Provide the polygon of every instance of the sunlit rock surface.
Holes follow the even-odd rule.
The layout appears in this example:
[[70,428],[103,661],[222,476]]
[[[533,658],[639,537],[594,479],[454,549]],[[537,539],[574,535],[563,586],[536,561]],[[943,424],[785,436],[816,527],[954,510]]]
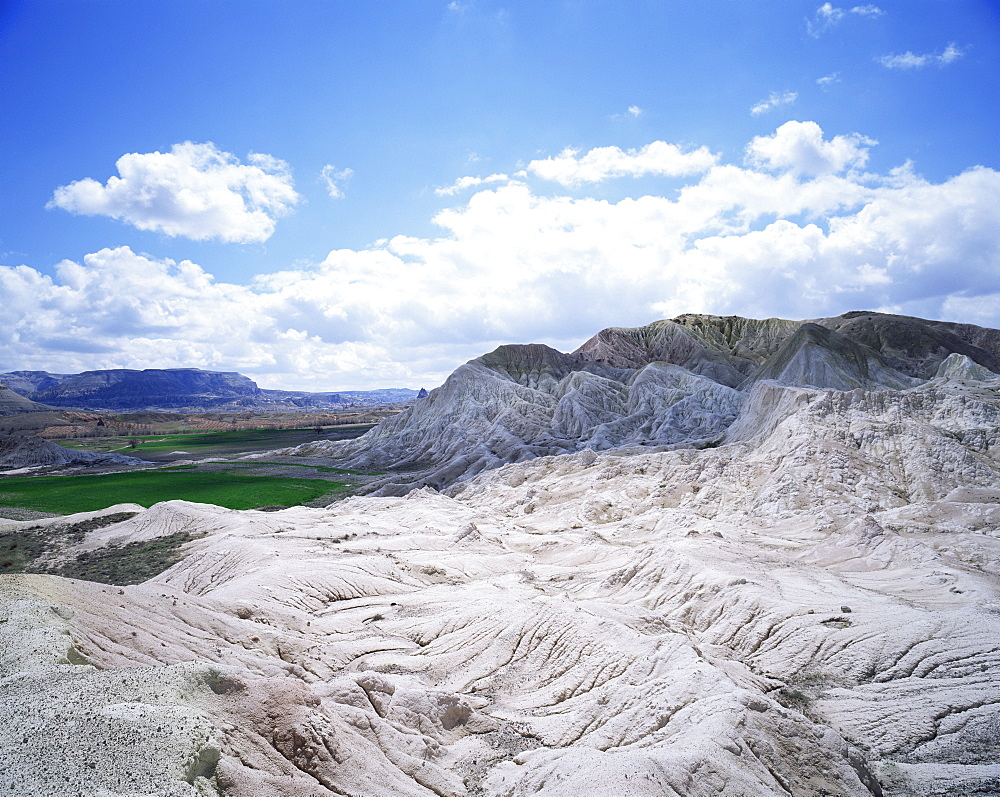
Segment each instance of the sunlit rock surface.
[[[405,795],[438,796],[827,795],[996,795],[1000,785],[1000,381],[956,358],[916,387],[837,390],[760,379],[740,391],[661,360],[626,369],[548,350],[523,359],[501,352],[462,367],[480,378],[445,385],[420,403],[459,426],[478,416],[521,452],[521,459],[452,483],[443,493],[426,488],[401,496],[351,498],[326,508],[244,513],[182,502],[164,503],[86,536],[81,551],[188,531],[185,559],[143,585],[117,587],[45,576],[0,576],[0,793],[15,795]],[[463,456],[474,429],[442,430],[437,456]],[[552,441],[525,442],[540,418]],[[425,439],[403,423],[395,431],[416,445]],[[581,438],[595,445],[557,453]],[[29,524],[0,520],[5,532]],[[683,434],[705,446],[678,445]]]

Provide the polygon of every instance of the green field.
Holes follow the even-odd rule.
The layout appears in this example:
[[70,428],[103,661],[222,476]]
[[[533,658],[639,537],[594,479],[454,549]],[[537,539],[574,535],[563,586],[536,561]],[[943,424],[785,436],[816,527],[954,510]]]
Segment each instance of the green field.
[[302,504],[327,495],[342,493],[348,489],[347,485],[327,480],[243,475],[229,473],[174,469],[168,470],[139,471],[101,475],[49,476],[0,480],[0,506],[16,507],[61,514],[96,510],[120,503],[137,503],[146,507],[158,502],[174,499],[213,504],[232,509],[249,509],[265,506],[290,506]]
[[[254,449],[295,445],[315,437],[311,430],[297,429],[252,429],[248,430],[208,432],[192,432],[169,434],[137,435],[133,438],[139,443],[133,450],[130,444],[131,437],[88,438],[76,440],[60,440],[58,444],[71,448],[100,451],[118,451],[141,456],[142,452],[169,452],[181,450],[191,453],[212,453],[217,450]],[[340,431],[366,431],[372,427],[368,425],[338,427]]]

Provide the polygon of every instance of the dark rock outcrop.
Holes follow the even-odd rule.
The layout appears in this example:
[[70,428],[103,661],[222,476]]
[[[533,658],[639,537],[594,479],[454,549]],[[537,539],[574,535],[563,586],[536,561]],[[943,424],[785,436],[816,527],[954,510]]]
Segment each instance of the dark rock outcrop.
[[968,324],[929,320],[881,313],[858,311],[827,319],[821,319],[816,322],[874,350],[883,356],[890,366],[906,374],[924,379],[933,378],[940,364],[952,353],[958,353],[994,372],[1000,372],[1000,331]]
[[1000,372],[1000,331],[971,325],[872,312],[858,311],[830,318],[813,319],[807,322],[778,319],[755,320],[737,317],[688,314],[636,328],[609,328],[600,332],[576,350],[575,355],[617,367],[636,368],[654,361],[670,362],[736,388],[751,376],[806,322],[831,330],[882,355],[885,365],[906,375],[926,379],[933,378],[940,364],[952,353],[958,353],[994,372]]
[[579,347],[574,354],[584,359],[624,368],[638,368],[653,362],[669,362],[730,387],[737,387],[798,328],[800,322],[778,319],[754,320],[731,316],[727,317],[687,314],[672,320],[658,321],[642,327],[605,329]]
[[920,383],[918,379],[907,376],[891,367],[878,352],[824,327],[811,323],[804,323],[756,372],[743,386],[744,388],[763,380],[772,380],[790,385],[845,391],[860,388],[866,390],[905,389]]

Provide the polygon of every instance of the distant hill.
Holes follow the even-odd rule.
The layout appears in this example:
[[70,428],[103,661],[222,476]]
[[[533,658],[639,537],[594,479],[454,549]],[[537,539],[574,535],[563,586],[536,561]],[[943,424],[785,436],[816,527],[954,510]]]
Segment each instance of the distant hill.
[[8,385],[0,381],[0,416],[6,416],[37,412],[43,412],[52,408],[35,402],[10,389]]
[[88,371],[75,375],[55,374],[44,371],[17,371],[0,374],[0,382],[5,382],[12,392],[27,400],[55,407],[118,411],[161,410],[200,412],[207,411],[255,411],[335,410],[353,406],[367,406],[411,400],[417,398],[417,390],[393,389],[317,393],[262,389],[251,379],[236,372],[215,372],[192,368],[171,369],[112,369]]
[[12,390],[24,396],[56,386],[63,380],[70,378],[73,374],[56,374],[45,371],[12,371],[0,375],[0,379]]

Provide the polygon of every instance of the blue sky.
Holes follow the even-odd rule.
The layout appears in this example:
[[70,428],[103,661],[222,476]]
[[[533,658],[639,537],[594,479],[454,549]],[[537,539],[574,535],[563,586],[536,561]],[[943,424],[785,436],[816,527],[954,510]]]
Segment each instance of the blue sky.
[[538,341],[570,350],[602,327],[636,325],[685,312],[812,318],[866,307],[1000,327],[999,165],[1000,11],[994,2],[955,0],[862,3],[772,2],[383,2],[3,1],[0,5],[0,152],[0,370],[191,366],[245,372],[265,386],[323,389],[435,385],[458,364],[501,343]]

